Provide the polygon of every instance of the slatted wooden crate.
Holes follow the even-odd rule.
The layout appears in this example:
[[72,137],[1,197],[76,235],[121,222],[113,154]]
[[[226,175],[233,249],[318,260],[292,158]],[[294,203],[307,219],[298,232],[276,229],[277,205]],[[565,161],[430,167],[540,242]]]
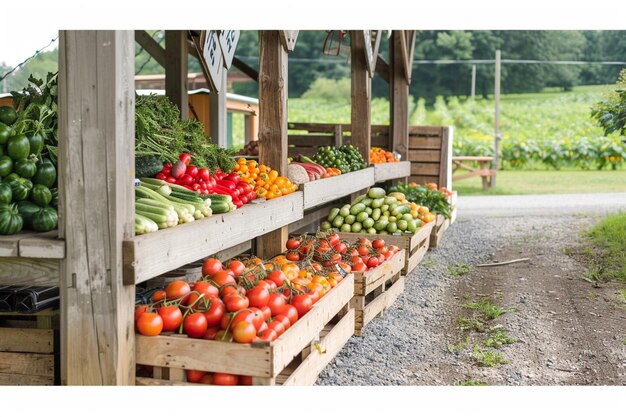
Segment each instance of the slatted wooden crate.
[[153,337],[136,335],[136,363],[155,367],[153,377],[136,377],[136,385],[182,385],[186,383],[184,370],[191,369],[251,376],[255,385],[312,385],[326,365],[332,360],[354,333],[354,310],[349,305],[354,293],[354,276],[350,273],[334,288],[318,301],[308,313],[301,318],[274,342],[241,344],[189,338],[185,336],[173,335],[164,335]]
[[30,314],[8,312],[0,313],[0,385],[53,385],[59,381],[58,374],[58,323],[58,310],[47,309],[36,313]]
[[444,233],[448,228],[451,224],[450,219],[446,219],[443,215],[438,214],[436,221],[431,233],[430,238],[430,248],[436,248],[439,244],[442,238]]
[[453,131],[451,127],[439,126],[409,126],[409,145],[408,158],[411,162],[411,176],[408,181],[413,181],[419,184],[436,183],[440,186],[451,188],[452,168],[452,141]]
[[402,275],[407,276],[421,261],[429,248],[431,232],[435,222],[425,223],[415,234],[390,235],[338,232],[339,236],[351,243],[355,242],[360,237],[365,237],[371,240],[378,239],[383,239],[389,245],[394,245],[406,250],[404,267],[402,270]]
[[404,277],[400,274],[405,264],[406,250],[401,250],[391,258],[377,267],[365,272],[354,272],[355,294],[350,304],[355,311],[355,325],[354,334],[361,337],[363,327],[376,317],[382,317],[384,311],[394,303],[397,298],[404,290]]

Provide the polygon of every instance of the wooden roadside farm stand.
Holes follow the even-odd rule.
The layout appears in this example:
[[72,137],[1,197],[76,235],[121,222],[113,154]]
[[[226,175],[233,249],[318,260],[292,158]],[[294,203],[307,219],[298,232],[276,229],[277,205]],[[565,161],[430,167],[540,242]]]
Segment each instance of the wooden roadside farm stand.
[[[141,44],[165,69],[165,94],[180,108],[182,118],[188,118],[187,61],[189,53],[203,58],[202,41],[209,31],[166,30],[166,48],[160,47],[145,31],[61,31],[59,38],[59,151],[58,155],[59,231],[45,234],[26,233],[0,238],[0,285],[58,285],[61,309],[35,317],[25,328],[0,326],[0,384],[124,385],[184,383],[183,369],[203,369],[249,373],[257,384],[313,384],[321,371],[354,333],[355,310],[350,302],[354,295],[354,276],[349,275],[318,304],[286,338],[261,346],[226,344],[167,335],[150,338],[135,335],[133,316],[137,285],[197,262],[213,254],[225,259],[253,248],[260,258],[282,253],[289,232],[309,227],[328,214],[329,207],[379,182],[417,175],[409,159],[422,148],[414,150],[408,119],[408,91],[415,31],[392,31],[388,64],[377,52],[381,31],[372,43],[372,31],[351,31],[352,123],[323,130],[308,129],[332,144],[349,132],[349,140],[368,161],[370,144],[387,146],[401,154],[404,162],[371,167],[357,173],[315,181],[296,193],[146,235],[134,236],[134,112],[135,102],[134,71],[135,41]],[[296,45],[298,31],[266,30],[259,31],[259,70],[241,69],[259,83],[258,131],[260,160],[281,172],[286,172],[290,145],[306,148],[308,138],[289,135],[287,104],[288,54]],[[204,74],[211,79],[210,110],[210,135],[213,142],[224,143],[226,135],[226,69],[208,67],[205,60]],[[371,78],[376,70],[390,84],[390,126],[370,126]],[[137,363],[156,367],[152,377],[136,377]],[[400,275],[396,272],[389,277],[396,297]],[[225,359],[207,366],[214,354]],[[235,359],[244,359],[246,366],[231,365]],[[234,58],[234,65],[245,65]]]

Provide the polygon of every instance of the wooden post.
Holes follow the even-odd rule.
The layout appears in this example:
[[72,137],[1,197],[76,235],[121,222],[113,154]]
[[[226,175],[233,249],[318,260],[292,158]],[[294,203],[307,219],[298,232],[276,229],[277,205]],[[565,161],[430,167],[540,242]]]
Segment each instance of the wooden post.
[[471,83],[471,98],[474,99],[475,99],[475,95],[476,77],[476,64],[472,64]]
[[369,156],[371,137],[371,79],[368,72],[368,65],[365,52],[365,40],[363,31],[350,30],[349,34],[351,41],[351,129],[352,132],[351,144],[358,148],[365,161],[369,162]]
[[[493,169],[497,171],[499,167],[500,156],[499,155],[501,138],[499,124],[500,126],[500,86],[501,64],[501,51],[496,49],[495,68],[495,84],[494,89],[495,111],[495,132],[494,155],[494,160]],[[496,176],[495,172],[490,181],[492,187],[496,187]]]
[[165,55],[165,91],[166,95],[179,109],[181,113],[181,119],[188,119],[188,104],[187,83],[188,63],[187,40],[187,31],[173,30],[166,30],[165,35],[166,44]]
[[223,69],[221,74],[221,80],[215,80],[215,82],[220,82],[219,93],[211,91],[209,96],[210,104],[209,110],[210,114],[210,132],[211,142],[225,148],[227,147],[227,94],[227,70]]
[[[261,30],[259,36],[259,160],[275,169],[282,175],[286,175],[287,170],[288,142],[288,126],[287,122],[288,62],[287,51],[281,42],[279,31],[275,30]],[[262,258],[276,255],[284,250],[288,232],[287,226],[258,238],[257,253]]]
[[407,160],[408,156],[408,132],[409,128],[408,113],[409,84],[404,67],[404,58],[401,44],[401,40],[404,35],[404,31],[394,30],[390,42],[390,81],[389,85],[390,91],[390,134],[391,148],[402,155],[402,160]]
[[134,235],[134,195],[133,191],[134,137],[134,31],[61,31],[59,42],[59,178],[60,213],[59,234],[65,240],[66,254],[60,265],[61,327],[61,381],[68,385],[134,385],[135,365],[133,315],[135,287],[122,284],[122,241]]

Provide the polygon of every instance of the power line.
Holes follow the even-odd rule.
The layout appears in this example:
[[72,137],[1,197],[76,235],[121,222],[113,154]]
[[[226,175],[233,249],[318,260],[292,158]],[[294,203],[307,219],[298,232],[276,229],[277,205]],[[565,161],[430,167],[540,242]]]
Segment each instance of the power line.
[[37,55],[41,52],[48,47],[58,39],[58,36],[53,39],[45,46],[36,51],[35,53],[17,65],[6,73],[4,75],[0,76],[0,81],[2,81],[12,73]]
[[[556,60],[552,61],[546,60],[536,60],[514,59],[502,59],[500,63],[527,64],[541,64],[564,65],[591,65],[595,64],[604,65],[626,65],[626,62],[622,61],[572,61]],[[445,65],[450,64],[495,64],[495,60],[491,59],[478,60],[471,59],[469,60],[414,60],[412,65],[429,64]]]

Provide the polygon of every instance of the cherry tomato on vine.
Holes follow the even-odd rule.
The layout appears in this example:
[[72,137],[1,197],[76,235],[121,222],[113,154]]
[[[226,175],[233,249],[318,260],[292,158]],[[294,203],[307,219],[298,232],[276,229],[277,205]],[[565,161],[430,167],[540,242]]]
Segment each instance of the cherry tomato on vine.
[[377,239],[373,241],[372,242],[372,247],[376,249],[379,249],[385,246],[385,241],[382,239]]
[[166,292],[163,290],[157,290],[152,294],[151,299],[152,302],[156,302],[164,300],[166,296]]
[[370,251],[370,249],[366,246],[362,245],[357,247],[357,251],[360,256],[364,256],[369,255]]
[[295,307],[298,313],[298,317],[304,316],[311,308],[313,303],[311,298],[305,294],[301,294],[293,297],[291,301],[291,305]]
[[253,323],[243,321],[238,323],[232,327],[232,331],[235,342],[240,343],[251,343],[255,337],[257,332],[255,327]]
[[221,321],[226,311],[226,308],[222,300],[217,297],[209,297],[208,299],[209,305],[208,309],[203,313],[207,321],[207,325],[210,327],[217,326]]
[[231,330],[232,327],[240,322],[245,321],[253,323],[254,318],[254,314],[250,311],[244,310],[239,312],[226,314],[222,318],[220,324],[220,328],[224,330],[230,326]]
[[183,320],[183,316],[181,311],[179,307],[174,305],[170,305],[166,306],[160,307],[157,310],[158,314],[161,316],[163,323],[162,331],[174,331],[178,329]]
[[213,385],[228,386],[230,386],[237,385],[238,381],[238,376],[236,375],[224,373],[217,373],[217,372],[213,374]]
[[228,269],[232,271],[234,273],[235,277],[240,277],[238,276],[242,275],[245,270],[245,266],[241,261],[237,260],[231,260],[228,265]]
[[224,268],[223,267],[222,263],[218,260],[214,258],[209,258],[204,261],[202,269],[202,274],[205,276],[209,276],[209,277],[213,275],[217,272],[222,270]]
[[265,330],[258,332],[257,336],[259,340],[264,341],[273,341],[277,339],[278,337],[278,333],[273,329],[269,328],[269,324],[268,326]]
[[287,317],[292,325],[299,319],[298,311],[294,306],[290,304],[286,304],[281,308],[279,310],[279,314]]
[[298,248],[300,246],[301,242],[300,240],[296,239],[288,239],[286,243],[286,248],[290,250],[294,250]]
[[166,300],[171,300],[181,298],[188,294],[191,290],[190,285],[185,281],[181,280],[177,280],[168,284],[165,289],[166,295]]
[[249,306],[254,307],[263,308],[261,307],[267,306],[270,298],[270,293],[268,289],[261,286],[257,286],[246,292],[246,295],[249,301]]
[[240,375],[238,377],[238,384],[241,386],[251,386],[252,384],[252,376]]
[[288,253],[287,253],[286,257],[288,260],[296,262],[300,260],[301,258],[299,253],[295,252],[290,252]]
[[365,272],[367,269],[367,265],[366,265],[362,262],[358,262],[353,265],[352,270],[354,272]]
[[282,286],[287,278],[286,277],[284,273],[280,270],[277,270],[270,272],[267,277],[267,280],[274,282],[277,287],[278,287]]
[[236,281],[230,270],[221,270],[223,271],[219,271],[212,275],[210,279],[216,284],[220,287],[230,284],[236,284]]
[[275,331],[276,332],[278,336],[282,335],[285,331],[286,330],[283,323],[280,321],[273,321],[268,324],[268,328]]
[[282,314],[277,314],[279,315],[274,316],[274,321],[278,321],[282,323],[285,328],[285,330],[289,329],[290,326],[291,328],[291,322],[288,317]]
[[163,321],[161,317],[158,313],[150,312],[143,312],[139,317],[137,321],[137,328],[140,334],[147,336],[155,336],[159,335],[162,331],[163,327]]
[[378,266],[379,264],[379,259],[376,257],[372,257],[370,258],[369,258],[366,264],[368,268],[374,268]]
[[206,332],[208,327],[207,321],[203,313],[198,312],[187,315],[185,318],[183,324],[183,329],[185,333],[190,337],[195,338],[202,338]]
[[245,297],[238,294],[230,294],[223,299],[226,306],[226,310],[229,312],[235,312],[240,310],[245,309],[249,306],[249,300]]
[[267,306],[269,306],[272,315],[280,314],[279,313],[279,311],[286,303],[285,297],[282,294],[278,293],[274,293],[270,295],[270,297]]
[[208,327],[203,337],[203,339],[210,340],[215,340],[218,332],[220,330],[219,327]]

